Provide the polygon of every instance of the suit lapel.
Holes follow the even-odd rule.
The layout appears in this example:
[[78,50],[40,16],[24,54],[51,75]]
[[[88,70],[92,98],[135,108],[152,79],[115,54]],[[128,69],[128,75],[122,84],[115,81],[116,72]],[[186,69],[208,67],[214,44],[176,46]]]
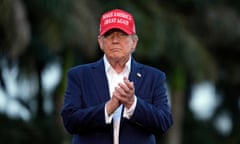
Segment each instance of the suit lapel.
[[135,90],[136,93],[139,89],[143,79],[144,73],[142,71],[142,66],[139,64],[134,60],[132,60],[131,67],[131,71],[129,76],[129,80],[134,82]]
[[[138,64],[134,59],[132,59],[131,66],[131,71],[129,75],[129,80],[134,82],[135,90],[135,94],[138,90],[139,91],[140,86],[141,86],[144,74],[142,70],[142,65]],[[120,124],[120,129],[123,125],[124,121],[123,114],[124,108],[123,106],[122,112],[122,116]]]
[[100,60],[93,64],[92,69],[93,84],[95,85],[97,92],[99,98],[101,102],[105,102],[110,99],[109,90],[107,78],[105,72],[104,64],[103,59],[100,59]]

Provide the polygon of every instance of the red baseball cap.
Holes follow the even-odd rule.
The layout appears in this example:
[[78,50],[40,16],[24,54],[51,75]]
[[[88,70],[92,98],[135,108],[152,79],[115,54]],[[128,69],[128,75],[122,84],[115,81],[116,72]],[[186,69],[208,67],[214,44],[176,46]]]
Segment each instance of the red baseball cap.
[[119,29],[126,33],[127,34],[131,35],[132,34],[136,34],[134,18],[133,17],[131,14],[123,10],[119,9],[116,9],[103,13],[100,20],[99,33],[101,36],[105,34],[108,31],[112,29]]

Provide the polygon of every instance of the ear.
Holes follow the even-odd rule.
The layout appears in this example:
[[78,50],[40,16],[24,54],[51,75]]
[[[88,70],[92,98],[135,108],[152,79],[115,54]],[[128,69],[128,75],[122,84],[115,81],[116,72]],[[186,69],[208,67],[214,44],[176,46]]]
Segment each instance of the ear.
[[132,47],[131,45],[132,49],[132,52],[134,52],[136,48],[138,41],[138,39],[134,38],[132,40]]
[[98,43],[101,50],[103,50],[103,38],[100,36],[98,36]]

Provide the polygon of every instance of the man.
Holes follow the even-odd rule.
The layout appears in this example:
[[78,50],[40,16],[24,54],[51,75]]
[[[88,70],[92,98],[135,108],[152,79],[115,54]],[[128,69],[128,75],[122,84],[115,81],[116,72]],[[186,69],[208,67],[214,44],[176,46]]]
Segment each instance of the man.
[[104,53],[103,58],[93,63],[77,66],[71,69],[68,73],[68,79],[63,108],[61,113],[65,127],[69,133],[73,135],[72,144],[156,144],[155,136],[160,136],[168,130],[172,124],[172,118],[166,94],[165,83],[165,74],[159,70],[136,62],[132,56],[137,44],[138,40],[135,29],[134,17],[128,12],[118,9],[113,10],[105,13],[101,16],[100,24],[98,42],[101,49]]

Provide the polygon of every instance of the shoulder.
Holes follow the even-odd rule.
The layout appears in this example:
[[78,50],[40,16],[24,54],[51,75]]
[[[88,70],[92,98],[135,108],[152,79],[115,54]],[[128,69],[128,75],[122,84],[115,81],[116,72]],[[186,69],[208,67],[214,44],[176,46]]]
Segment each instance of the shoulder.
[[144,69],[144,72],[145,70],[147,75],[152,75],[152,77],[153,79],[163,81],[161,80],[166,80],[166,76],[165,72],[164,72],[161,70],[155,67],[154,67],[147,65],[143,65]]
[[143,76],[141,77],[144,77],[146,81],[147,80],[158,82],[161,82],[166,80],[166,76],[165,72],[155,67],[141,63],[139,63],[135,61],[136,62],[132,62],[134,63],[132,64],[136,66],[132,66],[136,68],[133,72],[139,73]]
[[140,70],[150,74],[157,75],[161,75],[165,76],[165,72],[155,67],[141,63],[135,62],[135,63]]
[[140,64],[144,67],[142,68],[148,71],[153,73],[164,74],[165,76],[165,72],[164,72],[161,70],[155,67],[143,64]]
[[101,65],[101,60],[100,60],[90,63],[85,64],[77,65],[73,67],[69,68],[68,73],[73,74],[71,73],[76,73],[80,74],[83,73],[87,73],[92,69],[97,67]]

